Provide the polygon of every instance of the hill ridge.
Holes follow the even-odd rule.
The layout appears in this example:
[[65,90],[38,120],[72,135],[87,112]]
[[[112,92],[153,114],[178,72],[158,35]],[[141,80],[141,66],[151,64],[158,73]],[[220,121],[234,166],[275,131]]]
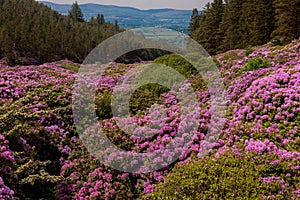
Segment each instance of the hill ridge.
[[[182,31],[185,33],[188,33],[188,26],[192,11],[188,10],[181,10],[169,8],[149,9],[145,10],[137,8],[124,6],[110,5],[105,5],[94,3],[86,3],[84,4],[80,4],[80,8],[81,8],[84,15],[85,20],[89,20],[91,16],[95,16],[97,14],[103,14],[106,20],[110,22],[117,20],[120,26],[127,28],[148,27],[154,27],[158,26],[164,28],[171,28],[175,30]],[[48,6],[62,14],[66,15],[71,7],[71,4],[59,4],[51,2],[45,1],[38,1],[41,3]]]

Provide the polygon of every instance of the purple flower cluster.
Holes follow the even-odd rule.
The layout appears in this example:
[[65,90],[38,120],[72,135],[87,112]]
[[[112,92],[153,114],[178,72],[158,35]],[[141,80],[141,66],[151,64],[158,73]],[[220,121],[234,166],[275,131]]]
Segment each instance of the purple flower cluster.
[[[220,70],[225,83],[229,107],[225,127],[221,130],[214,129],[214,125],[210,123],[212,112],[209,102],[210,95],[208,91],[197,91],[196,96],[199,101],[192,103],[193,109],[180,106],[176,91],[172,90],[162,96],[162,105],[151,108],[136,115],[121,119],[116,117],[99,121],[99,125],[112,143],[123,149],[132,153],[133,158],[138,153],[149,153],[158,152],[162,148],[171,143],[179,130],[183,132],[182,137],[178,138],[178,142],[184,142],[184,137],[188,135],[193,139],[189,144],[190,148],[184,150],[174,147],[173,152],[167,150],[162,157],[153,157],[150,164],[159,164],[163,166],[171,160],[174,152],[180,155],[176,162],[185,164],[189,161],[201,156],[203,147],[209,147],[214,148],[213,157],[228,149],[239,155],[246,155],[259,167],[267,168],[261,178],[262,183],[267,185],[278,184],[283,190],[266,194],[261,198],[274,198],[278,195],[291,192],[295,199],[300,197],[300,151],[299,129],[300,125],[300,41],[294,41],[285,47],[274,47],[269,44],[255,48],[253,53],[248,56],[244,56],[245,50],[236,50],[228,52],[217,57],[222,66]],[[51,159],[51,152],[47,152],[42,142],[57,149],[60,156],[53,163],[60,163],[60,175],[65,178],[57,187],[59,191],[56,199],[97,199],[130,198],[155,191],[155,185],[165,180],[165,175],[173,168],[173,164],[157,171],[144,174],[143,169],[138,168],[140,160],[136,159],[130,160],[126,163],[119,162],[119,154],[114,154],[106,161],[110,164],[121,165],[137,169],[137,173],[132,174],[118,171],[103,165],[84,146],[75,129],[73,122],[71,105],[72,101],[72,92],[75,76],[75,72],[61,68],[58,63],[48,63],[40,66],[0,67],[0,161],[1,176],[11,173],[13,163],[17,168],[22,159],[29,159],[31,155],[39,154]],[[97,94],[101,99],[104,93],[111,94],[121,76],[138,65],[122,65],[110,62],[110,67],[97,83]],[[240,69],[244,67],[250,58],[265,58],[271,63],[271,67],[241,73]],[[0,176],[0,199],[13,199],[14,192],[8,188]],[[99,143],[97,134],[91,130],[87,133],[91,143]],[[211,127],[211,143],[205,141],[207,133]],[[105,155],[113,149],[108,149],[97,153]],[[217,141],[213,137],[214,132],[221,136]],[[229,59],[222,59],[229,54],[236,55]],[[191,112],[183,118],[182,112]],[[132,131],[132,135],[125,134],[126,130]],[[13,144],[6,138],[15,139]],[[181,87],[188,88],[188,82]],[[185,96],[184,100],[190,100],[189,96]],[[123,90],[122,84],[118,90]]]
[[[280,178],[272,176],[262,178],[267,185],[274,181],[279,181],[281,187],[291,189],[296,195],[299,187],[300,174],[298,172],[300,168],[299,140],[300,110],[300,56],[299,41],[294,41],[285,47],[273,47],[268,44],[262,47],[256,48],[254,52],[247,57],[234,59],[228,62],[221,60],[227,53],[218,56],[219,61],[223,64],[221,70],[224,75],[224,81],[227,85],[227,90],[229,102],[228,118],[225,129],[223,130],[225,145],[217,151],[219,154],[226,149],[231,148],[238,154],[245,152],[260,166],[264,166],[272,169],[281,166],[289,172],[281,175],[279,171],[275,172]],[[259,69],[254,71],[239,73],[239,71],[247,62],[249,58],[257,58],[255,57],[266,59],[272,64],[269,68]],[[275,198],[276,194],[268,194],[270,198]],[[291,177],[295,181],[286,183]],[[241,54],[243,50],[235,50]]]
[[0,169],[0,175],[3,174],[5,174],[11,171],[11,167],[10,167],[14,162],[15,159],[13,153],[9,148],[9,141],[4,139],[6,138],[1,134],[0,135]]
[[1,176],[0,179],[0,199],[7,200],[15,199],[14,198],[14,191],[10,189],[10,188],[6,186]]

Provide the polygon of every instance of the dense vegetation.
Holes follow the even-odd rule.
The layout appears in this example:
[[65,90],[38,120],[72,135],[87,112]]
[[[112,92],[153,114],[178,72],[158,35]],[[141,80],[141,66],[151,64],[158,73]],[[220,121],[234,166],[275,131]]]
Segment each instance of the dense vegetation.
[[[180,130],[187,130],[184,135],[191,136],[190,148],[185,150],[176,146],[173,150],[181,155],[175,162],[161,169],[147,173],[126,173],[106,166],[94,157],[84,144],[84,139],[75,125],[72,107],[75,80],[82,81],[81,77],[76,76],[81,66],[70,61],[49,62],[41,65],[14,65],[24,63],[37,63],[65,58],[81,61],[96,43],[120,31],[117,23],[113,24],[106,23],[103,15],[98,15],[85,22],[77,2],[66,17],[32,0],[2,0],[0,4],[0,27],[1,57],[9,59],[10,66],[0,62],[0,200],[73,199],[260,199],[300,199],[300,39],[294,40],[286,45],[280,45],[299,35],[298,1],[290,1],[294,8],[281,0],[267,1],[255,1],[255,6],[249,1],[215,1],[207,6],[205,11],[200,15],[194,10],[190,26],[191,34],[213,53],[224,51],[228,48],[245,48],[237,50],[231,50],[208,59],[199,56],[195,53],[187,54],[197,65],[193,66],[181,56],[172,54],[160,56],[168,52],[146,49],[131,52],[119,58],[122,62],[132,59],[160,57],[151,62],[128,64],[110,62],[107,69],[96,83],[89,79],[90,83],[96,85],[95,98],[93,108],[98,118],[99,125],[110,141],[120,148],[133,153],[155,152],[171,142]],[[112,96],[118,82],[123,75],[128,82],[120,86],[119,90],[124,91],[134,76],[144,72],[138,71],[146,65],[150,65],[151,80],[165,80],[170,84],[176,77],[167,78],[160,68],[154,68],[160,64],[167,65],[184,76],[187,81],[180,85],[181,90],[193,86],[195,98],[200,102],[191,101],[195,107],[183,107],[177,96],[181,94],[182,99],[189,101],[191,96],[183,96],[180,90],[167,88],[157,84],[147,84],[138,88],[131,97],[129,104],[130,116],[120,119],[125,128],[130,128],[135,123],[140,126],[134,129],[134,135],[129,135],[122,130],[112,113],[111,104]],[[203,78],[195,69],[199,66],[205,67],[201,71],[213,76],[208,69],[217,63],[225,87],[227,111],[224,122],[224,127],[216,130],[212,120],[213,115],[209,89]],[[142,34],[133,39],[128,32],[123,45],[146,42]],[[158,165],[169,159],[170,151],[164,151],[163,158],[156,158],[150,161]],[[91,142],[99,143],[97,134],[88,128],[84,136],[90,136]],[[211,145],[206,139],[208,133],[221,134]],[[187,123],[181,123],[184,110],[191,111]],[[254,47],[252,45],[263,43],[280,36],[278,41]],[[121,166],[128,163],[119,162],[113,154],[109,159],[112,163],[118,161]],[[203,157],[203,147],[212,147],[210,152]],[[137,160],[130,160],[130,168],[134,168],[138,165]],[[270,13],[263,17],[258,8],[263,8]],[[113,41],[112,48],[125,48],[118,45],[118,41]],[[155,133],[149,137],[137,137],[141,134]],[[107,148],[96,153],[104,154],[112,149]],[[192,123],[197,125],[195,129],[187,129]],[[227,24],[236,28],[228,27],[233,34],[227,31]],[[210,32],[203,32],[202,25]],[[265,22],[262,29],[260,20]]]
[[276,44],[285,44],[289,42],[293,39],[297,39],[300,35],[300,19],[299,15],[300,11],[300,0],[294,0],[289,1],[279,0],[255,0],[251,1],[245,0],[214,0],[212,3],[208,3],[204,9],[199,15],[197,9],[194,9],[189,28],[191,37],[201,44],[210,54],[214,54],[240,48],[241,49],[251,45],[251,46],[264,44],[272,40]]
[[[233,50],[217,56],[228,97],[228,109],[226,122],[219,139],[214,145],[214,150],[203,159],[199,157],[211,115],[208,102],[209,94],[205,87],[200,87],[195,91],[202,104],[198,109],[201,116],[198,130],[190,133],[193,137],[193,143],[190,149],[182,154],[177,162],[161,170],[145,174],[136,174],[124,173],[105,166],[89,154],[78,135],[73,122],[71,104],[74,79],[79,66],[69,62],[49,63],[38,66],[26,66],[10,67],[1,65],[0,74],[0,199],[135,199],[139,198],[160,199],[300,199],[300,155],[299,120],[300,40],[297,40],[286,46],[274,46],[270,44],[245,50]],[[101,79],[97,87],[96,110],[100,124],[110,140],[121,148],[139,152],[147,152],[166,144],[172,138],[180,123],[178,103],[172,90],[157,90],[156,85],[141,87],[136,98],[131,99],[132,115],[130,119],[142,126],[135,131],[143,131],[152,116],[165,124],[161,127],[159,136],[142,139],[127,136],[116,124],[110,113],[110,95],[120,77],[130,70],[137,68],[139,64],[128,65],[112,63]],[[192,72],[186,74],[187,78],[199,86],[204,82],[194,74],[190,64],[174,55],[168,55],[156,60],[157,63],[167,63],[179,71],[184,70]],[[154,114],[149,116],[149,107],[154,101],[163,105],[167,115],[163,118]]]
[[118,24],[111,24],[103,20],[103,16],[95,16],[98,21],[92,18],[89,23],[84,21],[82,16],[80,16],[80,9],[78,4],[74,4],[72,10],[70,10],[69,16],[64,16],[44,5],[32,0],[0,0],[0,58],[5,58],[10,65],[23,64],[41,64],[46,62],[64,59],[72,60],[80,63],[92,49],[102,41],[107,38],[120,31]]

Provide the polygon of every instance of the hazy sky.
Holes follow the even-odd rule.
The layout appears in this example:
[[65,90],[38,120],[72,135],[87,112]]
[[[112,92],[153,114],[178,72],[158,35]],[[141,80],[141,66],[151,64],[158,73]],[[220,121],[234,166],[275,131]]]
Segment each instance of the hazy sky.
[[[126,6],[135,7],[141,9],[166,8],[185,9],[190,10],[194,8],[202,9],[207,2],[212,1],[210,0],[77,0],[79,4],[86,3],[94,3],[108,5]],[[56,3],[65,4],[63,3],[70,4],[76,1],[74,0],[45,0],[43,1],[48,1]]]

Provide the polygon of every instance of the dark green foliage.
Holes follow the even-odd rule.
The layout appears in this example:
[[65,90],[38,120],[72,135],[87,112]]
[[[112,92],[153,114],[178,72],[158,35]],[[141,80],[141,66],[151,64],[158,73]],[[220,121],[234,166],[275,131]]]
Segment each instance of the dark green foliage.
[[37,64],[64,59],[68,59],[77,62],[81,62],[94,47],[107,38],[117,33],[114,25],[109,23],[105,23],[101,25],[92,26],[85,22],[78,22],[66,16],[61,15],[57,12],[52,10],[48,7],[33,0],[1,0],[0,5],[0,58],[7,58],[10,65],[25,64]]
[[118,24],[118,21],[116,19],[114,22],[114,27],[115,31],[117,31],[118,32],[120,28]]
[[240,22],[240,30],[242,34],[241,42],[243,47],[250,45],[259,45],[263,44],[267,42],[271,39],[270,37],[272,32],[274,28],[274,17],[273,15],[274,11],[272,8],[272,1],[258,0],[253,1],[251,0],[245,0],[242,5],[242,12]]
[[[155,68],[156,64],[162,64],[172,68],[178,71],[182,75],[189,78],[192,86],[196,90],[203,90],[207,89],[204,81],[201,75],[197,74],[197,70],[185,59],[178,55],[172,54],[166,55],[155,59],[154,64],[149,68],[143,71],[143,73],[148,74],[145,78],[142,74],[141,76],[148,80],[153,80],[153,82],[157,82],[161,81],[167,85],[173,85],[173,81],[177,78],[175,76],[170,79],[163,74],[160,70],[160,68]],[[162,99],[162,95],[169,91],[168,87],[158,84],[151,84],[147,83],[149,84],[145,84],[136,90],[132,95],[130,99],[129,106],[129,110],[131,115],[136,115],[141,111],[145,111],[149,108],[154,104],[161,104],[163,103]],[[102,104],[101,108],[104,109],[108,107]],[[102,110],[99,114],[104,113]],[[170,72],[167,74],[171,74],[171,70]],[[144,80],[138,80],[142,82]],[[107,100],[107,106],[108,104],[108,99]],[[168,71],[169,69],[165,69]]]
[[190,21],[189,27],[188,28],[190,32],[193,32],[197,27],[199,18],[198,20],[198,10],[195,8],[194,7]]
[[[207,89],[207,86],[201,74],[201,71],[205,71],[210,69],[214,67],[215,65],[214,61],[210,59],[208,59],[196,53],[196,54],[191,53],[186,55],[186,59],[180,56],[181,55],[172,54],[163,56],[158,58],[154,60],[154,63],[157,63],[165,65],[172,68],[176,70],[182,75],[184,75],[187,79],[188,77],[191,84],[191,85],[195,91],[202,91]],[[187,60],[188,59],[193,62],[193,65],[189,62]]]
[[72,7],[68,14],[68,15],[70,18],[71,19],[78,22],[84,22],[83,14],[81,9],[78,4],[76,0],[75,3],[73,3]]
[[201,44],[209,54],[213,54],[222,53],[228,50],[245,48],[249,45],[253,46],[257,45],[261,45],[268,42],[273,39],[274,43],[282,44],[288,42],[293,39],[297,39],[300,35],[300,19],[299,15],[300,11],[300,0],[287,1],[279,0],[272,0],[268,1],[262,0],[227,0],[223,1],[215,0],[211,3],[208,3],[203,11],[196,18],[194,11],[193,13],[190,24],[194,24],[197,20],[197,25],[191,29],[191,37]]
[[99,25],[103,25],[105,22],[104,15],[103,14],[99,15],[99,13],[96,17],[96,19]]
[[50,162],[50,161],[41,162],[39,161],[30,160],[27,162],[20,166],[14,173],[11,178],[12,183],[17,193],[17,196],[21,199],[27,200],[40,199],[53,199],[57,192],[55,186],[64,179],[60,176],[51,175],[46,171]]
[[240,41],[241,39],[242,34],[240,30],[240,19],[242,12],[242,1],[240,0],[227,0],[225,6],[224,13],[222,21],[220,25],[220,33],[222,33],[223,37],[220,46],[220,51],[224,51],[239,48],[243,45],[237,41]]
[[222,21],[223,14],[224,10],[224,5],[222,0],[214,0],[211,4],[209,3],[206,7],[204,11],[199,15],[199,19],[198,26],[191,34],[192,38],[199,42],[207,52],[212,54],[216,54],[220,45],[222,37],[222,33],[219,31],[219,27]]
[[293,0],[289,1],[279,0],[274,0],[275,18],[276,22],[275,23],[275,28],[272,34],[272,36],[276,39],[281,41],[281,43],[288,43],[291,39],[300,37],[300,15],[299,17],[300,9],[300,0]]
[[171,53],[160,49],[151,49],[147,48],[149,49],[140,49],[129,52],[121,56],[115,60],[116,62],[120,63],[129,64],[144,61],[152,61],[159,57],[163,56],[164,55],[169,54]]
[[93,26],[101,26],[105,24],[105,20],[103,14],[99,15],[101,14],[97,14],[96,17],[92,16],[89,21],[89,24]]
[[242,73],[244,71],[252,71],[257,70],[261,68],[267,68],[271,66],[271,64],[267,60],[260,58],[253,58],[249,59],[247,63],[244,67],[244,68],[241,69]]

